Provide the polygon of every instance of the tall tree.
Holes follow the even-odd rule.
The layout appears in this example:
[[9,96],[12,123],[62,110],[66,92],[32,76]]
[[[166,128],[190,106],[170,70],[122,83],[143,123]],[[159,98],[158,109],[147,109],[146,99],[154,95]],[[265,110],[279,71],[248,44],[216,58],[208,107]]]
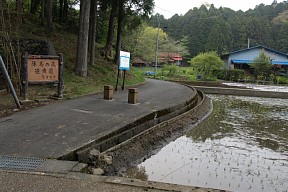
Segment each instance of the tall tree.
[[[168,28],[164,30],[171,37],[177,40],[186,35],[189,39],[189,51],[192,56],[196,55],[207,50],[215,50],[219,53],[227,52],[247,48],[247,39],[250,38],[251,46],[262,45],[284,52],[288,52],[286,47],[285,50],[283,44],[278,44],[285,35],[282,30],[279,32],[283,23],[287,22],[287,18],[288,3],[285,1],[278,4],[275,0],[272,5],[259,4],[255,9],[251,9],[245,12],[241,11],[234,11],[228,8],[216,8],[212,5],[207,6],[203,5],[199,8],[194,8],[190,10],[185,14],[183,16],[175,15],[169,19],[160,22],[163,23],[167,23]],[[155,16],[149,21],[151,26],[155,26]]]
[[222,54],[229,51],[231,46],[232,36],[230,27],[227,23],[220,19],[216,18],[215,18],[209,34],[208,35],[207,40],[205,44],[205,50],[210,51],[217,51],[218,54]]
[[18,27],[18,29],[20,24],[21,26],[22,21],[23,17],[22,19],[23,11],[23,0],[17,0],[16,5],[17,15],[17,19]]
[[64,0],[59,0],[59,12],[58,16],[59,18],[58,17],[59,22],[61,22],[63,18],[63,14],[64,4]]
[[68,0],[64,0],[63,11],[63,20],[65,23],[68,19],[68,11],[69,7]]
[[[160,29],[158,34],[158,30],[159,29],[148,26],[142,25],[140,25],[138,30],[135,30],[134,33],[127,35],[129,36],[124,36],[123,41],[124,48],[128,51],[132,53],[133,56],[139,57],[143,59],[144,61],[149,62],[154,62],[155,60],[156,43],[156,39],[157,35],[159,35],[158,41],[159,45],[159,52],[169,52],[168,47],[168,37],[166,33],[161,29]],[[174,44],[174,48],[175,50],[175,45]],[[173,52],[176,50],[171,51]]]
[[270,58],[266,55],[264,50],[261,50],[258,56],[253,60],[253,64],[250,64],[250,65],[254,71],[254,73],[255,79],[264,80],[269,80],[269,78],[273,71],[273,64],[271,62]]
[[117,36],[116,51],[115,62],[119,63],[117,62],[119,62],[121,47],[122,35],[123,28],[122,28],[124,17],[124,0],[119,0],[118,9],[118,19]]
[[37,11],[40,5],[42,0],[31,0],[30,13],[35,14]]
[[[61,22],[67,22],[68,20],[69,4],[68,0],[59,0],[58,11],[58,21]],[[70,3],[71,5],[71,0]]]
[[53,31],[53,4],[52,0],[46,0],[46,30],[48,34],[51,34]]
[[91,0],[81,0],[80,3],[80,14],[79,23],[80,25],[78,35],[77,45],[77,49],[76,64],[74,70],[76,74],[82,77],[87,77],[87,61],[88,43],[89,25],[90,5]]
[[89,27],[89,37],[88,44],[90,59],[90,65],[95,65],[95,46],[96,34],[97,16],[97,11],[98,1],[96,0],[91,0],[90,16]]
[[[120,54],[122,37],[122,33],[123,29],[124,19],[132,16],[136,16],[136,15],[143,18],[147,18],[149,14],[150,14],[152,10],[154,5],[154,1],[152,0],[129,0],[131,1],[123,0],[118,0],[118,20],[117,37],[116,50],[116,54],[115,61],[119,60]],[[141,21],[136,24],[141,24]],[[137,20],[138,19],[134,20],[137,21]]]
[[212,74],[213,70],[224,68],[224,63],[221,59],[217,54],[216,52],[212,51],[213,52],[209,52],[201,53],[195,57],[191,60],[192,66],[197,70],[198,70],[199,75],[201,75],[205,78],[203,79],[209,79],[209,78],[214,75]]
[[114,35],[115,20],[117,15],[118,5],[118,0],[111,4],[111,8],[109,20],[108,32],[107,34],[106,43],[104,51],[104,56],[107,58],[112,58],[112,47]]

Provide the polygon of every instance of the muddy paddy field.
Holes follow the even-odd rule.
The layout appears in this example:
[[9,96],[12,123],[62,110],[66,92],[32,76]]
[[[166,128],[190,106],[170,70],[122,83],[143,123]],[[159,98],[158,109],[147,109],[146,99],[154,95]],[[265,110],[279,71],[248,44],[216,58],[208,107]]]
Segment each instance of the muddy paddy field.
[[106,152],[113,158],[113,166],[108,166],[105,168],[108,175],[116,175],[152,181],[219,189],[233,191],[287,191],[288,171],[288,107],[287,100],[283,99],[274,99],[247,97],[208,95],[212,99],[214,107],[212,114],[200,124],[197,123],[197,119],[191,113],[179,120],[164,126],[160,131],[152,132],[145,136],[141,136],[129,143],[117,149]]

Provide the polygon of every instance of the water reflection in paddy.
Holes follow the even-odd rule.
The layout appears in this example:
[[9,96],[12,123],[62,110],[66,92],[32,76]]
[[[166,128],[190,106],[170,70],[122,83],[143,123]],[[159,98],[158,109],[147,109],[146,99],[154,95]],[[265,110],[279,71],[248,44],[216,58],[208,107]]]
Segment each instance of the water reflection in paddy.
[[209,118],[185,135],[161,149],[158,153],[139,165],[140,170],[144,170],[148,177],[148,180],[195,186],[223,189],[234,191],[288,191],[288,104],[287,100],[246,97],[224,96],[220,96],[208,95],[213,99],[214,109],[212,114]]

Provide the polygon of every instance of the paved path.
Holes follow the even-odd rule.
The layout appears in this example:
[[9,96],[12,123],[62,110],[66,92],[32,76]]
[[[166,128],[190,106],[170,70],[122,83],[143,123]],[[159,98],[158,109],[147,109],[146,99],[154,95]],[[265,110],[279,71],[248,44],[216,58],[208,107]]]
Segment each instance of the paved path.
[[104,100],[102,94],[92,95],[70,100],[64,102],[17,113],[10,117],[0,119],[0,155],[11,156],[29,157],[50,158],[55,159],[91,142],[102,136],[118,129],[156,110],[167,108],[186,101],[190,100],[193,92],[190,88],[174,83],[147,79],[147,83],[139,87],[139,104],[133,105],[127,103],[128,95],[127,90],[114,93],[114,100],[110,101]]

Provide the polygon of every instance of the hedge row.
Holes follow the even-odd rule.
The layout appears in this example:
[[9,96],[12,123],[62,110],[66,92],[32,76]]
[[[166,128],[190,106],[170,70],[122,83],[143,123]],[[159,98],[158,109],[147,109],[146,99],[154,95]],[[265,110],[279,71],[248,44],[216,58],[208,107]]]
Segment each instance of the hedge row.
[[228,69],[230,70],[225,69],[221,69],[219,70],[214,70],[213,72],[215,76],[219,79],[233,81],[238,81],[239,79],[243,79],[244,77],[244,70],[236,69]]

